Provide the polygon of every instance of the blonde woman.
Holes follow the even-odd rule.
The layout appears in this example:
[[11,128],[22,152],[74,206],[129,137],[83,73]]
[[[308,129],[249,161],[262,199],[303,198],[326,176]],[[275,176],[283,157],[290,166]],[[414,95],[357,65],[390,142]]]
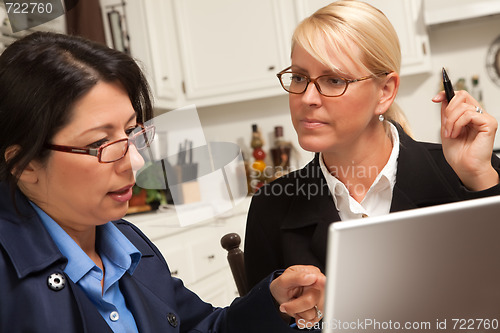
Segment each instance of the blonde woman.
[[394,102],[400,82],[399,74],[401,55],[398,37],[392,25],[381,11],[361,1],[341,0],[322,8],[299,24],[292,37],[291,66],[280,72],[278,76],[283,87],[288,93],[292,121],[302,148],[316,153],[314,159],[305,167],[263,187],[253,198],[248,218],[245,243],[245,258],[249,284],[254,285],[264,276],[278,267],[285,267],[295,264],[312,264],[324,271],[328,226],[332,222],[378,215],[409,209],[500,194],[499,178],[500,162],[492,153],[497,121],[479,107],[479,103],[464,91],[458,91],[449,104],[443,91],[432,99],[441,104],[442,124],[441,128],[442,144],[422,143],[412,139],[404,116]]

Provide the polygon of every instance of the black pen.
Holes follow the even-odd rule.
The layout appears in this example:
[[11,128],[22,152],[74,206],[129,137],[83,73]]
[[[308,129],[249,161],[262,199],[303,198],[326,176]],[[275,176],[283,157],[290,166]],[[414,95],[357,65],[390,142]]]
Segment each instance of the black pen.
[[443,80],[443,84],[446,96],[448,103],[449,103],[454,96],[455,95],[454,92],[452,84],[450,80],[444,67],[443,66],[442,72]]

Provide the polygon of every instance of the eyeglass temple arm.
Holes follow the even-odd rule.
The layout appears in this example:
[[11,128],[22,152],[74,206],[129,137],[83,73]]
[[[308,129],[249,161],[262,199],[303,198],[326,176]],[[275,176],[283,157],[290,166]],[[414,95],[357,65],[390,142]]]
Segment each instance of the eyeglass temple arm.
[[69,152],[79,154],[83,154],[87,155],[98,156],[98,149],[92,148],[84,148],[76,147],[62,146],[50,144],[49,143],[46,147],[52,150],[60,151],[65,152]]
[[279,76],[278,77],[287,71],[291,69],[291,66],[288,67],[284,69],[275,75]]
[[388,75],[391,73],[387,72],[382,72],[382,73],[370,75],[356,79],[350,80],[346,80],[347,83],[352,83],[361,81],[376,77],[384,75]]

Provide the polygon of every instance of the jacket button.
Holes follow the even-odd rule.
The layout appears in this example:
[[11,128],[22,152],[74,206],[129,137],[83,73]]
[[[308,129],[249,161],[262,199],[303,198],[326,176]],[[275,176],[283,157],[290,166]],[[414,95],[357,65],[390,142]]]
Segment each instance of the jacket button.
[[176,315],[172,313],[168,313],[167,315],[167,319],[170,325],[175,328],[178,324],[178,321]]
[[58,291],[64,288],[66,283],[64,275],[60,273],[52,273],[48,278],[47,282],[50,289],[55,290],[53,291]]
[[109,316],[111,321],[115,322],[119,320],[119,313],[116,311],[112,311]]

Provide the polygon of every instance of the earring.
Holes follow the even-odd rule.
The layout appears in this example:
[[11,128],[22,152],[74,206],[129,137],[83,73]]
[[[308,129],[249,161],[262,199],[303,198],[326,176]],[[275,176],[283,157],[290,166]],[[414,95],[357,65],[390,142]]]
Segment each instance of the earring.
[[384,115],[382,114],[380,114],[378,118],[380,122],[383,122],[385,119]]

